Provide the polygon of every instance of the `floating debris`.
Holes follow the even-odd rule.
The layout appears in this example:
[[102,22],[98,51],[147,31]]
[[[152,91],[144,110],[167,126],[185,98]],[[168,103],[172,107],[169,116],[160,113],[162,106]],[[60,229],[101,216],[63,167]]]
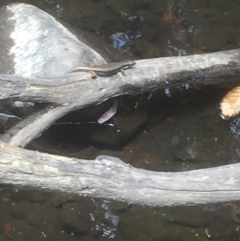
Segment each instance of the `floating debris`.
[[99,124],[103,124],[104,123],[114,116],[116,114],[118,105],[118,101],[116,100],[113,101],[113,106],[107,111],[97,120]]
[[233,117],[234,117],[240,113],[240,86],[229,91],[223,98],[220,104],[221,112],[221,117],[225,120],[227,120]]

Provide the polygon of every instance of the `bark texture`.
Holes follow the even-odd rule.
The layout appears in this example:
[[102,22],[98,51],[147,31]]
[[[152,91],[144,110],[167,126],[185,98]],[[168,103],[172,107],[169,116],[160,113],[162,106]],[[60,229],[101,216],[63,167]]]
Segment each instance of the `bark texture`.
[[29,118],[13,128],[3,136],[3,140],[11,145],[24,147],[33,139],[38,136],[46,129],[50,127],[57,119],[70,112],[91,105],[100,103],[110,98],[125,94],[135,94],[160,88],[170,87],[175,85],[190,84],[211,85],[226,82],[225,78],[233,76],[240,73],[240,50],[232,50],[215,53],[182,57],[171,57],[142,60],[138,60],[133,68],[125,71],[126,75],[119,74],[108,77],[99,77],[93,81],[91,74],[82,72],[73,73],[69,75],[48,79],[49,78],[41,79],[31,79],[8,75],[0,75],[0,100],[13,100],[26,101],[40,103],[49,103],[51,107],[33,114]]
[[233,164],[220,167],[198,170],[183,172],[155,172],[135,168],[123,162],[117,158],[106,156],[99,156],[94,160],[82,160],[40,153],[10,146],[0,141],[0,177],[1,183],[38,188],[56,190],[98,198],[104,198],[142,205],[157,206],[167,206],[186,205],[201,204],[234,200],[240,200],[240,179],[239,174],[240,168],[240,164]]
[[35,112],[21,121],[2,136],[0,143],[0,179],[1,183],[64,191],[93,197],[114,199],[137,204],[142,204],[154,206],[200,204],[214,202],[220,202],[240,199],[240,164],[236,164],[213,168],[185,172],[169,173],[148,171],[134,168],[114,157],[100,156],[93,160],[81,160],[29,151],[17,147],[23,147],[49,127],[59,118],[68,113],[86,106],[100,103],[110,98],[125,94],[135,94],[145,91],[151,91],[157,88],[163,88],[181,84],[219,85],[227,82],[226,78],[231,77],[240,73],[240,50],[232,50],[217,53],[182,57],[175,57],[141,60],[136,61],[134,68],[125,71],[126,76],[119,74],[108,77],[99,77],[95,80],[91,79],[91,74],[82,72],[49,79],[30,79],[8,75],[0,75],[0,100],[14,100],[41,103],[46,103],[47,107],[41,107]]

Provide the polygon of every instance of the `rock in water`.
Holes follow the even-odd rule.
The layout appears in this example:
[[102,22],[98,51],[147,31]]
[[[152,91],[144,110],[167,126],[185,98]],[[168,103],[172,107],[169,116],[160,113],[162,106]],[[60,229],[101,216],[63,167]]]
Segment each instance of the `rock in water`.
[[83,66],[89,64],[94,65],[106,63],[105,59],[98,53],[87,45],[85,38],[85,43],[79,39],[53,17],[39,8],[28,4],[20,3],[16,3],[0,8],[0,26],[2,30],[0,38],[1,44],[0,49],[2,58],[0,68],[1,73],[14,74],[26,77],[60,76],[65,74],[70,68],[77,66]]

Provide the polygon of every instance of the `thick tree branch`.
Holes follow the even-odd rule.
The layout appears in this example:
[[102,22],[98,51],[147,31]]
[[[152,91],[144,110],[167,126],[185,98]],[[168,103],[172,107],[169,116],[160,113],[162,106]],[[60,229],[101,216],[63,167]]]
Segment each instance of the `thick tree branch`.
[[164,206],[201,204],[215,202],[220,202],[240,199],[240,179],[239,174],[240,168],[240,164],[236,164],[214,168],[184,172],[167,173],[150,171],[137,169],[122,162],[120,159],[106,156],[100,156],[95,160],[82,160],[40,153],[12,147],[0,141],[0,179],[1,183],[38,188],[50,189],[79,194],[86,196],[98,198],[107,198],[131,203],[148,205],[153,206]]
[[240,49],[207,54],[181,57],[171,57],[142,60],[138,60],[133,69],[126,70],[126,77],[120,74],[108,77],[99,77],[95,80],[92,80],[89,73],[81,72],[49,79],[39,79],[33,78],[29,79],[10,75],[0,75],[0,82],[1,86],[0,93],[0,99],[16,100],[38,102],[49,102],[57,104],[64,104],[78,101],[80,95],[91,96],[95,96],[99,91],[100,103],[102,100],[103,95],[107,98],[117,95],[129,93],[138,93],[144,91],[152,90],[158,88],[182,84],[199,84],[203,85],[220,84],[223,77],[230,77],[240,73]]
[[[126,94],[137,94],[144,91],[150,91],[159,88],[169,87],[181,84],[202,84],[200,85],[220,84],[227,81],[222,78],[230,77],[240,73],[240,50],[230,50],[216,53],[192,56],[160,58],[136,61],[137,64],[132,69],[126,70],[126,77],[120,74],[108,77],[99,77],[95,80],[91,79],[91,74],[81,72],[59,77],[48,79],[28,79],[14,76],[0,75],[0,82],[1,86],[0,93],[0,100],[14,100],[50,103],[58,107],[38,113],[31,117],[31,133],[29,133],[30,128],[23,124],[14,128],[2,138],[8,143],[17,146],[24,146],[37,136],[59,118],[69,112],[91,105],[103,102],[105,100],[115,96]],[[28,124],[28,121],[23,122]]]
[[[240,199],[240,180],[239,176],[240,164],[236,164],[214,168],[186,172],[166,173],[148,171],[134,168],[113,157],[99,157],[95,160],[89,161],[51,155],[20,149],[0,142],[0,179],[2,183],[39,188],[59,190],[99,198],[106,198],[153,206],[202,204],[213,202],[220,202]],[[50,103],[48,108],[40,110],[25,119],[3,136],[4,141],[15,146],[24,146],[52,124],[55,120],[71,111],[82,108],[88,105],[96,104],[115,96],[128,93],[134,93],[181,84],[196,84],[207,85],[220,83],[223,77],[229,77],[240,73],[240,50],[235,50],[206,55],[166,58],[138,61],[134,68],[126,71],[126,76],[118,75],[92,80],[89,73],[77,73],[67,76],[58,77],[51,79],[26,79],[14,76],[0,76],[0,100],[15,100]]]

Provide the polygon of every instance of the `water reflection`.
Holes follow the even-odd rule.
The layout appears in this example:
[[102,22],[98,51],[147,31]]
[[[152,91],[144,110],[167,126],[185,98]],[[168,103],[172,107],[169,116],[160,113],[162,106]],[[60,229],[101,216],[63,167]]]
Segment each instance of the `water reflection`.
[[118,49],[119,50],[124,52],[128,52],[130,48],[131,40],[133,37],[131,33],[131,32],[124,33],[122,32],[117,32],[119,33],[112,34],[111,38],[113,47]]
[[[233,204],[207,205],[200,207],[154,208],[140,207],[103,200],[83,199],[67,195],[56,198],[55,194],[30,191],[16,191],[0,188],[1,213],[0,224],[3,229],[8,223],[17,230],[12,234],[18,240],[41,240],[45,237],[49,240],[104,240],[108,239],[121,240],[205,240],[211,237],[220,240],[232,239],[237,241],[239,237],[239,201]],[[33,1],[29,2],[43,9],[80,29],[84,29],[107,41],[112,40],[111,44],[121,52],[126,52],[140,58],[151,58],[163,56],[181,56],[230,49],[239,48],[240,39],[239,18],[239,2],[214,0],[208,2],[204,1],[151,1],[147,3],[136,1],[81,1],[77,0],[63,1]],[[216,166],[231,163],[239,162],[240,157],[239,140],[240,130],[238,117],[229,124],[220,119],[217,102],[221,97],[221,90],[214,88],[210,90],[203,88],[188,91],[182,86],[181,91],[166,88],[165,93],[169,98],[157,91],[151,96],[149,104],[138,108],[147,114],[148,122],[133,136],[123,143],[119,149],[113,150],[107,147],[101,148],[91,146],[87,149],[85,144],[69,145],[69,141],[64,137],[67,143],[51,148],[54,143],[53,139],[44,140],[46,146],[51,146],[49,152],[55,152],[54,148],[63,151],[59,154],[91,159],[100,154],[106,154],[118,156],[136,167],[164,171],[179,171]],[[128,108],[122,108],[122,114],[128,114],[132,111],[128,102]],[[2,231],[0,239],[7,240],[6,234]],[[1,1],[2,5],[16,1]]]
[[237,116],[237,117],[232,120],[231,121],[229,125],[231,131],[235,136],[238,140],[240,137],[240,115]]

